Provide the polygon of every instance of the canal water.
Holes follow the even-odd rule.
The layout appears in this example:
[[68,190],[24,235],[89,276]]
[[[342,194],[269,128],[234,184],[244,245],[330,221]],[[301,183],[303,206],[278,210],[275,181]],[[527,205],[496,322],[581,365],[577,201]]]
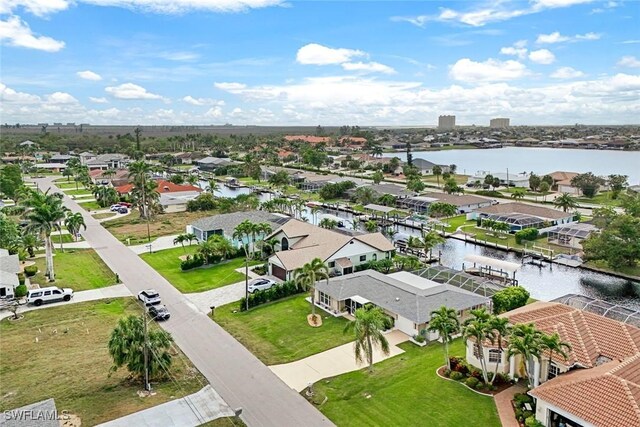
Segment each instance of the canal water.
[[[591,150],[581,149],[530,148],[522,147],[506,147],[497,149],[482,149],[427,151],[416,151],[412,153],[414,158],[421,158],[439,164],[457,164],[457,172],[469,175],[481,171],[488,171],[496,173],[506,173],[507,167],[510,173],[533,172],[540,175],[556,171],[591,172],[600,176],[612,174],[628,175],[630,185],[640,184],[640,151]],[[406,152],[386,153],[384,157],[391,157],[396,156],[406,162]]]
[[[584,295],[635,308],[640,310],[640,283],[617,278],[612,276],[578,268],[573,268],[555,264],[551,266],[540,267],[526,263],[516,274],[519,284],[527,289],[533,298],[543,300],[551,300],[570,293]],[[445,243],[434,249],[433,254],[441,253],[441,264],[458,270],[462,269],[464,257],[468,254],[475,254],[518,263],[522,262],[520,256],[514,253],[507,252],[450,238]],[[302,216],[306,217],[310,223],[317,224],[324,217],[328,216],[341,218],[346,228],[352,228],[353,218],[351,214],[333,209],[325,209],[313,215],[310,209],[305,207]],[[235,197],[241,194],[251,193],[249,188],[231,189],[221,185],[215,195],[221,197]],[[411,228],[399,227],[397,236],[420,236],[420,232]],[[269,200],[272,196],[266,193],[260,195],[261,202]]]

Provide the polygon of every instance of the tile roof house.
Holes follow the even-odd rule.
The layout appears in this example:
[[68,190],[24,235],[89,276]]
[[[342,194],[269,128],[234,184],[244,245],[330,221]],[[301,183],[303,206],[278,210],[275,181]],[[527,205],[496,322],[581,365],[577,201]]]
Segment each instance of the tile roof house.
[[[541,359],[534,361],[535,388],[529,393],[545,402],[537,407],[536,416],[544,425],[559,425],[557,419],[570,419],[569,425],[626,426],[639,425],[640,411],[637,404],[640,393],[638,382],[640,367],[638,360],[640,353],[640,328],[616,320],[559,303],[538,301],[500,315],[509,319],[509,324],[532,323],[539,330],[547,334],[558,333],[562,341],[568,342],[571,346],[566,359],[554,353],[550,363],[548,352],[543,353]],[[498,364],[498,372],[508,373],[512,378],[516,373],[522,377],[520,356],[513,356],[507,360],[506,352],[500,352],[494,344],[486,343],[485,354],[491,370]],[[614,376],[618,375],[625,379],[623,371],[629,372],[635,384],[631,387],[638,418],[631,424],[620,424],[620,420],[629,420],[627,414],[618,419],[608,411],[603,411],[597,417],[593,408],[611,405],[622,410],[630,403],[623,397],[628,395],[629,378],[619,382]],[[476,345],[467,341],[467,362],[479,368]],[[632,365],[625,366],[624,360],[635,360]],[[556,423],[551,424],[552,417]],[[606,418],[596,418],[601,415]]]
[[[291,219],[289,217],[264,211],[247,211],[243,212],[236,212],[232,213],[215,215],[199,219],[187,226],[186,232],[195,234],[198,241],[205,241],[213,235],[223,235],[227,240],[231,241],[234,247],[238,248],[242,247],[243,242],[233,238],[234,230],[238,224],[246,220],[256,223],[269,223],[274,230]],[[256,238],[261,238],[264,236],[256,236]]]
[[295,142],[293,141],[306,142],[312,144],[327,143],[331,142],[331,137],[325,137],[306,135],[288,135],[284,136],[284,140],[288,142]]
[[101,184],[110,183],[115,187],[127,184],[129,181],[129,173],[128,169],[121,169],[115,170],[115,174],[111,175],[105,174],[106,170],[100,169],[89,170],[89,175],[94,184],[103,183]]
[[536,400],[536,418],[545,425],[557,425],[561,422],[568,426],[573,425],[608,427],[621,427],[640,426],[640,353],[622,361],[614,360],[591,369],[573,371],[545,383],[529,392]]
[[[161,179],[156,180],[157,184],[156,191],[161,194],[167,193],[190,192],[202,192],[203,190],[198,187],[190,185],[181,185],[172,183],[172,182]],[[115,187],[116,191],[121,195],[128,194],[133,190],[134,185],[129,183],[121,186]]]
[[[365,304],[370,303],[382,308],[385,312],[395,319],[395,328],[410,336],[418,335],[427,328],[431,317],[431,312],[443,306],[455,309],[463,319],[470,309],[489,306],[490,298],[450,285],[435,282],[408,272],[401,272],[385,275],[373,270],[366,270],[343,276],[331,278],[328,282],[320,280],[315,287],[315,300],[317,305],[333,315],[340,315],[346,312],[352,314]],[[429,333],[428,338],[433,341],[438,338],[437,333]]]
[[8,250],[0,248],[0,298],[13,298],[15,289],[19,284],[19,280],[17,275],[20,271],[20,263],[18,254],[10,255]]
[[265,238],[278,240],[277,252],[269,258],[269,273],[283,280],[293,280],[293,271],[315,258],[320,258],[328,267],[331,274],[351,274],[357,266],[373,261],[390,258],[396,247],[380,233],[375,233],[351,235],[318,227],[302,221],[292,219],[270,235]]

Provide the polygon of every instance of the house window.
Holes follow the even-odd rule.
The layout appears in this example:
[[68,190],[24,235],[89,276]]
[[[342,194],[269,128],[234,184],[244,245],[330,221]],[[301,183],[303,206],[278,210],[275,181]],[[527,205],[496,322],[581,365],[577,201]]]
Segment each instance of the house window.
[[361,263],[362,262],[366,261],[366,255],[361,255],[359,259]]
[[501,350],[491,349],[489,351],[489,362],[492,363],[501,363],[502,360],[501,355]]
[[335,266],[335,261],[331,261],[328,263],[328,267],[330,268],[334,268]]
[[285,251],[289,249],[289,243],[286,237],[283,237],[281,240],[281,250],[284,251]]
[[372,256],[372,260],[375,261],[377,261],[377,254],[373,254]]
[[331,304],[331,297],[328,295],[322,292],[319,292],[319,296],[320,304],[329,307]]
[[550,364],[549,366],[548,375],[547,379],[549,380],[554,378],[560,374],[559,368],[555,365],[554,364]]

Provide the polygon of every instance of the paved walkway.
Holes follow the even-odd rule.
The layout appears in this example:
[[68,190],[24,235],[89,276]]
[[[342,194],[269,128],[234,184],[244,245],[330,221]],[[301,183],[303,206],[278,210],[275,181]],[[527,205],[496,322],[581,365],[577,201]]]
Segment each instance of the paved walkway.
[[[356,362],[354,354],[354,343],[352,342],[308,357],[301,360],[285,364],[270,366],[269,368],[289,386],[299,392],[306,388],[310,383],[314,383],[322,379],[361,369],[367,366],[366,364],[361,365]],[[405,352],[396,345],[409,340],[409,336],[397,330],[395,330],[386,335],[391,351],[387,357],[376,347],[373,357],[374,364]]]
[[[155,252],[162,250],[176,248],[181,246],[180,244],[176,245],[173,244],[174,239],[179,235],[170,235],[168,236],[162,236],[151,242],[151,251]],[[139,245],[133,245],[128,247],[136,254],[141,254],[149,251],[149,244],[143,244]],[[185,246],[189,246],[189,242],[185,242]],[[195,240],[191,244],[198,244]]]
[[[73,298],[68,302],[59,302],[47,304],[38,307],[31,305],[20,306],[19,313],[22,313],[39,309],[84,302],[112,298],[132,296],[132,294],[126,286],[122,284],[102,288],[84,291],[75,292]],[[12,316],[12,312],[4,311],[0,311],[0,319],[3,319]]]
[[234,415],[234,411],[228,406],[211,386],[207,385],[200,391],[180,399],[175,400],[99,425],[99,427],[170,427],[197,426],[222,417],[229,417]]
[[501,422],[502,427],[519,427],[519,424],[515,417],[515,414],[511,402],[515,394],[519,393],[523,393],[527,390],[526,381],[527,380],[519,382],[513,386],[508,388],[494,396],[495,402]]
[[[163,277],[106,230],[87,212],[74,201],[65,196],[64,203],[71,211],[83,213],[87,229],[82,234],[113,272],[118,274],[123,282],[133,294],[147,288],[155,288],[161,295],[164,303],[172,314],[171,319],[160,325],[171,333],[176,343],[231,408],[243,408],[241,419],[250,426],[303,426],[308,427],[334,425],[327,418],[301,396],[285,384],[251,353],[223,329],[205,315]],[[42,190],[51,187],[56,190],[51,178],[37,179]]]
[[204,292],[197,293],[183,294],[188,300],[204,314],[209,314],[211,306],[219,307],[239,300],[245,296],[245,281]]

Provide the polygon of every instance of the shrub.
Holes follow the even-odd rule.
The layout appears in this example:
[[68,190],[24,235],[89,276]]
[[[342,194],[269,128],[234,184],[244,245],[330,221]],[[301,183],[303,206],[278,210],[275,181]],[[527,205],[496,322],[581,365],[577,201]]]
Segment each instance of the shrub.
[[383,322],[384,330],[389,330],[393,328],[395,323],[394,319],[389,316],[384,316],[383,318]]
[[530,427],[544,427],[544,424],[538,421],[535,417],[536,416],[530,416],[525,419],[525,426]]
[[525,228],[525,229],[518,231],[515,233],[515,237],[516,243],[520,244],[524,241],[533,241],[537,239],[539,234],[539,233],[538,229],[532,228]]
[[506,384],[510,382],[511,381],[508,375],[503,373],[498,373],[495,380],[493,384],[497,385]]
[[421,343],[425,342],[425,338],[423,336],[419,335],[414,335],[413,338],[413,340],[419,343]]
[[501,193],[497,191],[493,190],[479,190],[474,193],[477,195],[489,197],[503,197],[505,196]]
[[471,368],[468,375],[471,377],[477,378],[478,379],[482,378],[482,373],[480,370],[473,368]]
[[452,372],[450,369],[446,368],[445,368],[443,372],[443,375],[448,378],[448,376],[449,378]]
[[24,272],[27,277],[31,277],[35,275],[38,271],[38,267],[36,265],[32,265],[24,268]]
[[182,271],[184,271],[196,268],[202,266],[204,263],[204,257],[198,254],[196,254],[192,256],[188,255],[186,259],[182,261],[180,266]]
[[469,387],[472,388],[476,388],[480,383],[478,379],[474,377],[470,377],[465,380],[465,384]]
[[518,421],[522,421],[524,419],[522,415],[523,414],[523,410],[519,408],[516,408],[514,412],[515,412],[515,417]]
[[525,410],[522,412],[522,416],[526,421],[526,419],[531,417],[534,416],[533,412]]
[[18,273],[19,285],[24,285],[25,283],[25,277],[24,273],[20,272],[22,273]]
[[531,294],[524,288],[520,286],[511,286],[495,293],[492,298],[493,304],[493,309],[495,314],[499,314],[505,312],[524,306],[527,302]]
[[[248,299],[249,308],[252,308],[268,302],[275,301],[299,293],[304,292],[292,281],[287,281],[265,290],[258,290],[251,294],[249,294],[249,301]],[[243,297],[238,304],[240,311],[246,311],[246,299]]]
[[519,393],[514,395],[514,399],[513,399],[519,407],[523,406],[526,402],[532,404],[534,399],[530,396],[526,394],[522,393]]
[[456,371],[452,371],[450,375],[450,379],[457,381],[458,381],[464,378],[464,375],[460,372]]
[[26,296],[28,291],[27,292],[27,288],[25,284],[21,284],[15,288],[14,293],[14,294],[16,298],[20,298]]
[[475,389],[479,391],[485,391],[492,388],[491,387],[491,386],[482,382],[478,382],[475,386]]

